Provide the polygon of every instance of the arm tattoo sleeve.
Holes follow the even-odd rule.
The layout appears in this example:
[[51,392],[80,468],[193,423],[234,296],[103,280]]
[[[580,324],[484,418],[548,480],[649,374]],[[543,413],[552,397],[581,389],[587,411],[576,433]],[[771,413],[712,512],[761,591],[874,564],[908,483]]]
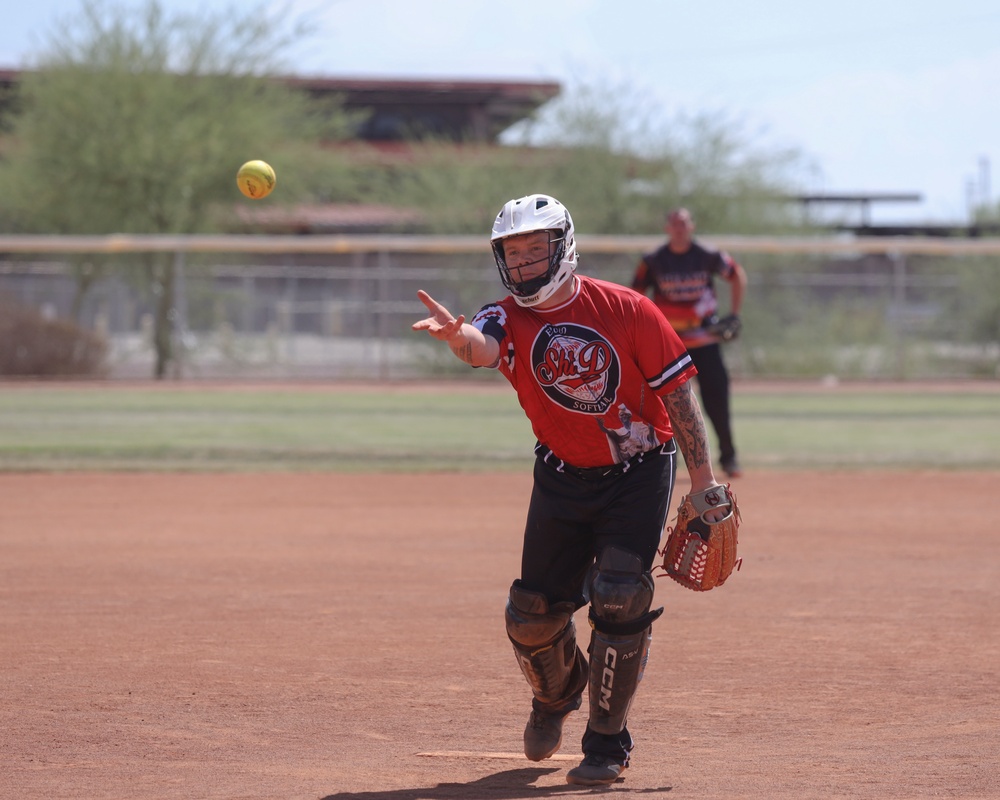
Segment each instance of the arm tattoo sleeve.
[[685,383],[663,398],[682,453],[689,468],[697,468],[711,461],[705,425],[698,402],[693,394],[689,381]]

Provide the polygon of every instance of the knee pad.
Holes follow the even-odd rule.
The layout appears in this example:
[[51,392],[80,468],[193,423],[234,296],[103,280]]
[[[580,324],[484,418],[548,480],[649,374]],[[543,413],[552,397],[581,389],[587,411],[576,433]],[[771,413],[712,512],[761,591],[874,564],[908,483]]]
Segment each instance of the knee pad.
[[590,708],[590,727],[600,734],[618,734],[624,729],[631,704],[645,669],[651,637],[651,625],[663,612],[662,608],[650,612],[654,591],[652,575],[644,570],[640,557],[631,551],[611,546],[603,550],[588,582],[591,601],[590,620],[593,630],[591,639],[589,692]]
[[583,688],[587,680],[587,661],[577,645],[573,602],[563,602],[551,605],[543,593],[526,589],[516,580],[511,587],[505,613],[506,628],[520,668],[531,688],[536,701],[550,711],[571,710],[579,707]]

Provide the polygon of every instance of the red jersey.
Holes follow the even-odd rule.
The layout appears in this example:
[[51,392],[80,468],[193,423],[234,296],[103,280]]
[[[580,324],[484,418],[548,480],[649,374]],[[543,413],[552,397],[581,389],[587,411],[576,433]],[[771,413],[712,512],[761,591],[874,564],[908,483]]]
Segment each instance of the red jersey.
[[690,357],[680,339],[650,299],[626,287],[585,276],[577,276],[573,297],[558,307],[543,309],[520,307],[511,296],[483,307],[470,323],[500,343],[500,358],[495,366],[512,384],[539,442],[552,450],[555,456],[577,467],[587,468],[619,463],[634,455],[654,448],[674,436],[661,396],[672,391],[697,374]]

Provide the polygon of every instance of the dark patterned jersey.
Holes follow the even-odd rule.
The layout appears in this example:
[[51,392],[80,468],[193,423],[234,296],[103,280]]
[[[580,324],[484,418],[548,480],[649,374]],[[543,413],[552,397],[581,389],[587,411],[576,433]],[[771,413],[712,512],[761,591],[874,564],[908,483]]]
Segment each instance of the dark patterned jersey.
[[693,241],[688,250],[679,254],[670,250],[668,243],[643,258],[635,273],[632,288],[645,295],[652,288],[652,300],[686,343],[690,345],[704,337],[703,320],[717,312],[718,302],[713,283],[714,275],[729,281],[734,274],[735,266],[729,254],[707,248]]
[[551,309],[522,308],[510,296],[482,308],[470,323],[500,343],[500,358],[495,366],[510,382],[539,442],[551,449],[556,456],[573,465],[586,468],[618,463],[669,440],[674,432],[661,398],[697,374],[687,350],[651,300],[628,288],[589,277],[577,276],[574,294],[566,303]]

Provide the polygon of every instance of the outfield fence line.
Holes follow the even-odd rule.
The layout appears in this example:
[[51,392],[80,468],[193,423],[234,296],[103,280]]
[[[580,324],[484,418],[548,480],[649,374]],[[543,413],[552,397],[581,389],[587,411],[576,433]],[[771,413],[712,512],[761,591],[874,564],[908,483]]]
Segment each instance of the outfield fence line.
[[[489,244],[486,236],[381,235],[314,235],[298,237],[274,235],[145,235],[112,234],[68,236],[24,235],[0,235],[0,253],[80,253],[113,254],[144,252],[220,253],[285,253],[334,254],[371,252],[445,254],[479,253]],[[703,243],[732,252],[776,254],[900,254],[957,256],[1000,255],[1000,237],[971,238],[917,237],[862,237],[844,234],[840,236],[794,237],[726,235],[698,237]],[[581,251],[604,254],[650,252],[664,242],[663,236],[626,236],[578,234],[576,238]]]
[[[413,333],[409,325],[426,313],[415,292],[424,288],[455,312],[468,314],[503,294],[486,236],[392,235],[110,235],[92,236],[0,236],[0,300],[41,311],[46,317],[71,319],[105,337],[109,343],[108,374],[110,378],[150,378],[153,370],[153,319],[157,285],[171,286],[173,309],[170,322],[176,356],[172,378],[374,379],[391,380],[438,376],[496,379],[485,370],[471,371],[434,342]],[[1000,378],[1000,238],[862,237],[843,235],[811,237],[704,235],[700,241],[732,253],[747,269],[750,281],[743,311],[744,335],[725,349],[734,378],[836,377],[873,379]],[[580,272],[627,285],[640,255],[662,245],[663,236],[578,235]],[[728,288],[719,286],[723,310],[727,308]]]

